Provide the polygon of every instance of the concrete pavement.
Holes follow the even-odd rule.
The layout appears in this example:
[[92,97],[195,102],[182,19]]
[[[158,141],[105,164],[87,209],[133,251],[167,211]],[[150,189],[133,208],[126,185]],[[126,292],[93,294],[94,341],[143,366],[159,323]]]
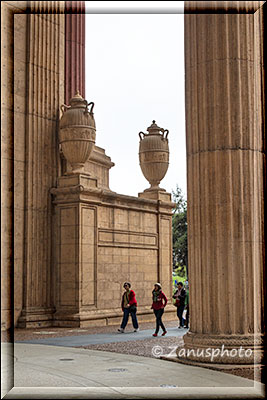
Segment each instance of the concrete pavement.
[[[7,382],[6,387],[2,387],[4,398],[9,399],[39,398],[48,399],[89,399],[100,398],[104,399],[149,398],[234,398],[264,398],[263,385],[247,379],[236,376],[202,368],[185,365],[159,359],[92,350],[43,344],[14,343],[14,375],[12,366],[12,344],[2,343],[2,353],[4,360],[2,364],[2,383]],[[13,376],[14,376],[14,384],[8,387]]]

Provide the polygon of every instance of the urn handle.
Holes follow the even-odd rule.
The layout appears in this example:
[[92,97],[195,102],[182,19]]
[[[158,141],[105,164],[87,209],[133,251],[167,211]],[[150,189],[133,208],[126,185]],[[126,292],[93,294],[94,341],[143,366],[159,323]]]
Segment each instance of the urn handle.
[[[169,132],[170,131],[166,129],[164,130],[163,131],[163,138],[166,140],[168,136]],[[164,135],[165,131],[166,133],[165,138]]]
[[62,113],[62,115],[63,115],[66,109],[70,108],[72,107],[65,104],[62,104],[60,107],[60,109]]
[[[146,135],[144,132],[140,131],[139,134],[140,140],[143,140]],[[143,136],[144,137],[141,136],[142,134]]]
[[[91,115],[93,113],[94,103],[95,102],[89,102],[91,103],[87,103],[87,113],[88,111]],[[88,108],[91,104],[91,108],[89,112],[88,109]]]

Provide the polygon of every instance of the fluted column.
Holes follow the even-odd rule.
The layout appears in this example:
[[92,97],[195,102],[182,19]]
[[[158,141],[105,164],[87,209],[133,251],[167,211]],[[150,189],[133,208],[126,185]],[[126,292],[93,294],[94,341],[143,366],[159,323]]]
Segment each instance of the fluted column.
[[[263,289],[263,166],[265,162],[262,126],[262,38],[261,15],[259,11],[249,14],[243,1],[242,15],[238,13],[230,14],[226,8],[224,13],[197,13],[197,2],[186,2],[185,29],[186,114],[188,205],[188,236],[190,283],[190,332],[184,337],[185,347],[189,349],[222,348],[239,348],[241,344],[246,349],[259,350],[261,341],[261,316]],[[212,362],[223,363],[254,363],[253,351],[242,357],[219,356]],[[195,356],[192,351],[187,360],[203,362],[211,362],[209,357]],[[232,9],[238,10],[238,2],[230,2]],[[190,6],[195,7],[194,13],[190,14]],[[255,7],[259,9],[259,3],[255,2]]]
[[69,101],[79,89],[80,94],[85,97],[85,1],[66,1],[65,10],[66,14],[65,21],[65,104],[69,104]]
[[26,82],[28,82],[26,104],[26,154],[25,235],[23,301],[23,309],[19,322],[19,326],[32,326],[51,323],[53,308],[53,301],[52,240],[51,236],[52,228],[52,205],[49,190],[55,184],[58,173],[57,130],[59,107],[63,102],[64,90],[64,3],[56,2],[32,2],[31,14],[27,14],[27,28],[28,32]]

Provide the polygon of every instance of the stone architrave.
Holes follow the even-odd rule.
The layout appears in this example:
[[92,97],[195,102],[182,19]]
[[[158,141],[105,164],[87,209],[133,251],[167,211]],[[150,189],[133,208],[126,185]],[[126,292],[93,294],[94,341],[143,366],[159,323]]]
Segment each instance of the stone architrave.
[[[263,340],[262,335],[262,320],[264,288],[263,275],[264,236],[263,227],[264,170],[265,160],[262,127],[262,41],[261,12],[255,8],[250,14],[246,6],[239,14],[239,2],[229,2],[238,12],[232,13],[227,9],[205,13],[198,9],[197,2],[186,2],[185,27],[186,115],[188,206],[188,233],[190,292],[190,332],[183,337],[187,358],[178,348],[177,353],[179,361],[198,365],[218,367],[227,364],[237,367],[241,364],[252,365],[261,361]],[[208,351],[220,350],[213,359],[201,350]],[[217,2],[226,7],[228,2]],[[216,2],[206,2],[212,5],[216,8]],[[242,355],[238,351],[241,345],[243,349]]]

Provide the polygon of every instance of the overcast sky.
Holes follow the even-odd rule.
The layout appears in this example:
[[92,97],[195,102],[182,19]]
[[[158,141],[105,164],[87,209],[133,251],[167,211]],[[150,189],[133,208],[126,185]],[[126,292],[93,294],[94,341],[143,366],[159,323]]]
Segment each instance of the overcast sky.
[[169,130],[170,164],[166,175],[159,185],[169,192],[178,184],[186,195],[186,160],[185,137],[184,84],[184,39],[183,14],[90,14],[87,7],[86,22],[86,100],[95,102],[94,113],[96,124],[96,145],[104,148],[107,154],[116,165],[110,170],[110,189],[118,193],[136,196],[150,185],[141,172],[138,155],[139,147],[139,131],[145,132],[154,118],[159,126]]

